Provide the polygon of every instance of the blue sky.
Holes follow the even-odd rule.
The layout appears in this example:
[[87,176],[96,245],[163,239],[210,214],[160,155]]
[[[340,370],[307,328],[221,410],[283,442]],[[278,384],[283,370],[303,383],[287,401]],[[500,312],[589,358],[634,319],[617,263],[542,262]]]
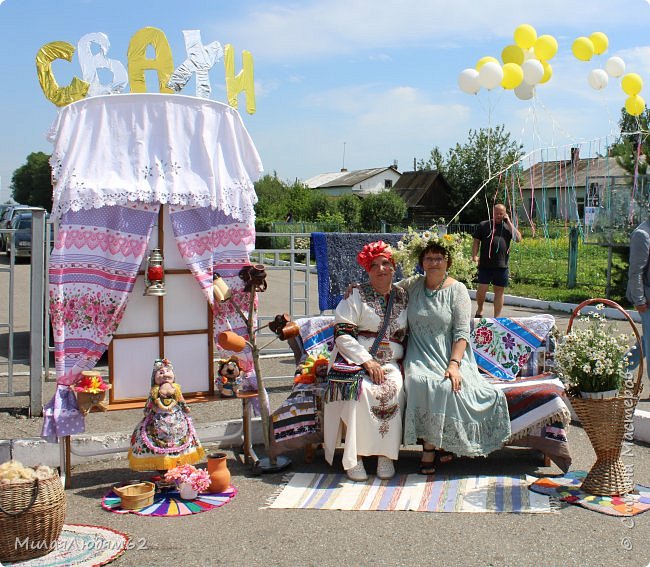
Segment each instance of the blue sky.
[[[35,69],[35,56],[42,44],[64,40],[74,45],[89,32],[106,32],[112,44],[108,56],[125,63],[129,39],[145,25],[162,29],[170,44],[176,66],[186,58],[182,30],[199,29],[205,44],[215,41],[234,45],[238,70],[241,50],[250,50],[254,56],[257,112],[248,116],[242,94],[239,109],[264,163],[265,171],[290,181],[332,171],[385,166],[397,161],[400,171],[412,169],[413,159],[427,158],[434,145],[444,150],[465,139],[469,130],[503,123],[528,151],[551,146],[560,155],[576,142],[589,151],[600,151],[616,136],[618,118],[626,97],[617,78],[599,92],[588,87],[587,74],[614,55],[624,58],[628,71],[640,74],[648,84],[640,94],[650,101],[650,4],[643,0],[604,1],[546,0],[542,2],[499,0],[303,0],[297,1],[133,0],[4,0],[0,6],[0,65],[4,78],[0,151],[1,200],[8,198],[11,175],[31,151],[52,152],[44,136],[58,110],[41,92]],[[468,96],[458,88],[457,75],[484,55],[500,56],[502,48],[513,43],[514,28],[525,22],[534,26],[539,34],[552,34],[560,44],[549,83],[537,87],[535,98],[525,102],[500,88]],[[586,62],[578,61],[570,51],[574,38],[602,30],[609,38],[609,51]],[[52,67],[60,86],[81,73],[76,53],[71,62],[57,61]],[[223,62],[211,70],[212,98],[226,102]],[[183,93],[194,95],[193,79]]]

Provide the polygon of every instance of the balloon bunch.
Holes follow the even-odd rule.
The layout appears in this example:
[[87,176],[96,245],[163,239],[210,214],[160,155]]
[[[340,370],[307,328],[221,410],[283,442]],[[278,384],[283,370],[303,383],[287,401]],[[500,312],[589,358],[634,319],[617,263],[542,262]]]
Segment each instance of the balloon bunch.
[[[621,82],[622,89],[628,96],[625,102],[625,109],[630,115],[637,116],[645,110],[645,101],[639,94],[643,87],[643,80],[637,73],[625,73],[626,65],[622,58],[615,56],[607,60],[603,69],[593,69],[588,76],[588,83],[594,90],[602,90],[608,85],[609,77],[617,78],[622,77]],[[608,49],[608,38],[603,32],[594,32],[588,37],[582,36],[575,39],[572,46],[573,56],[582,61],[589,61],[595,55],[600,55]]]
[[515,29],[514,34],[515,43],[504,48],[501,55],[503,65],[494,57],[487,56],[480,59],[474,69],[470,68],[464,70],[459,74],[458,82],[462,91],[468,94],[476,94],[482,87],[490,90],[499,86],[507,90],[514,90],[516,96],[524,101],[534,97],[534,89],[537,84],[545,83],[552,77],[552,68],[548,61],[554,57],[558,49],[557,39],[550,35],[542,35],[538,37],[535,28],[528,24],[522,24]]

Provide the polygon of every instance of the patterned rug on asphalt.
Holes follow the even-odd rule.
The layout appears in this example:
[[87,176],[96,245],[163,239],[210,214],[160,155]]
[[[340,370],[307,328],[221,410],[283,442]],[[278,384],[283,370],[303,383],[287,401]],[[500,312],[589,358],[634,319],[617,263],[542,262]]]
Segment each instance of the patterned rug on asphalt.
[[582,481],[587,475],[586,471],[571,471],[561,477],[545,478],[539,479],[530,486],[530,490],[557,498],[561,501],[576,505],[605,514],[615,516],[632,516],[643,513],[650,509],[650,487],[637,484],[634,491],[624,496],[611,496],[613,497],[591,495],[581,490]]
[[204,512],[218,508],[230,502],[238,492],[232,485],[228,490],[222,493],[200,493],[196,499],[190,500],[183,500],[176,489],[155,494],[153,504],[143,508],[132,510],[121,508],[121,500],[112,490],[102,498],[102,507],[106,510],[117,513],[133,513],[137,515],[166,517],[175,516],[185,516]]
[[108,564],[122,554],[128,548],[137,548],[140,544],[134,539],[131,543],[128,535],[105,527],[97,526],[69,524],[64,524],[61,534],[52,551],[44,556],[25,561],[13,563],[4,563],[4,565],[11,565],[35,567],[96,567]]
[[423,476],[418,474],[396,475],[393,479],[384,481],[372,476],[365,482],[352,482],[343,474],[296,473],[274,498],[268,508],[287,508],[345,510],[394,510],[431,512],[518,513],[553,513],[549,497],[528,491],[528,486],[535,478],[528,476],[463,476],[447,475]]

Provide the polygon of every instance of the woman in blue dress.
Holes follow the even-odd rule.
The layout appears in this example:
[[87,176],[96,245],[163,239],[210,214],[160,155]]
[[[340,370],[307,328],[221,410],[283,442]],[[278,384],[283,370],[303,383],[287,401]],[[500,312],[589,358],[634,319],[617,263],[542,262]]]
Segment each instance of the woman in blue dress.
[[449,275],[454,256],[460,253],[460,243],[451,235],[440,236],[424,233],[406,239],[396,257],[418,261],[425,274],[414,276],[397,284],[409,291],[408,312],[409,339],[404,364],[405,387],[407,398],[405,413],[403,440],[405,445],[413,445],[422,440],[423,450],[420,472],[425,475],[434,474],[436,450],[470,457],[483,456],[502,447],[510,435],[510,422],[505,395],[489,383],[479,373],[470,344],[471,301],[466,286]]

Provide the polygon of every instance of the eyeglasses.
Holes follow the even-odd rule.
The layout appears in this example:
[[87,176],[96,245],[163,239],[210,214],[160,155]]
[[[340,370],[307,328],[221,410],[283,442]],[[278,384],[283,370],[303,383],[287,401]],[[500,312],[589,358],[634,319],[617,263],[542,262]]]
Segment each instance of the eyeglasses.
[[446,257],[442,256],[426,256],[423,258],[423,262],[439,263],[447,260]]

